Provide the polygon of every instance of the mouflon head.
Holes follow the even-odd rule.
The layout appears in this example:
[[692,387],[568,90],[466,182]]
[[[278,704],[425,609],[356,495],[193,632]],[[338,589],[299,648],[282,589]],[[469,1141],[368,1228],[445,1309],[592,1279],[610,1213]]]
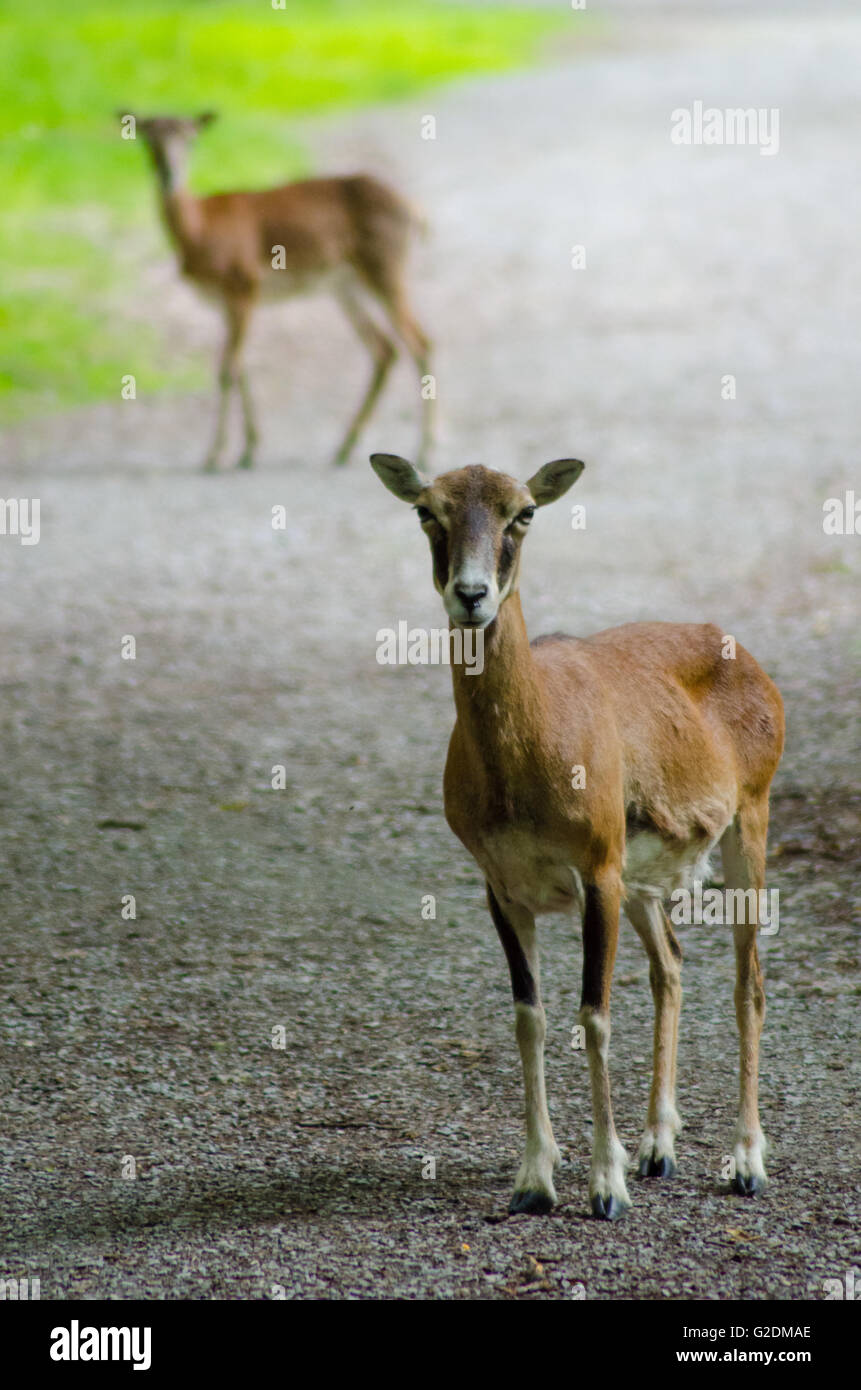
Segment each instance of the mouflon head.
[[525,483],[479,464],[470,465],[430,479],[418,471],[413,464],[398,456],[378,453],[371,455],[371,465],[386,487],[398,498],[413,505],[431,547],[434,580],[452,624],[461,628],[485,628],[494,620],[501,604],[517,587],[521,546],[536,508],[556,500],[572,486],[585,466],[577,459],[560,459],[546,464]]

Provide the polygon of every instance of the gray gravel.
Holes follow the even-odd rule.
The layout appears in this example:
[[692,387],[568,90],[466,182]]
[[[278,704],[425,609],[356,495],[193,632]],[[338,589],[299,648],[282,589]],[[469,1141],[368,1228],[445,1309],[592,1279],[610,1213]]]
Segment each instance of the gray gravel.
[[[822,1298],[822,1283],[861,1263],[857,1237],[857,935],[859,916],[859,536],[824,536],[822,501],[860,486],[857,457],[860,186],[855,175],[861,24],[838,12],[800,18],[762,12],[622,24],[579,54],[564,45],[546,69],[454,88],[415,103],[301,129],[322,168],[368,167],[397,181],[427,209],[434,230],[416,258],[416,301],[437,342],[441,468],[479,459],[525,476],[544,460],[574,451],[589,465],[571,499],[587,504],[587,530],[572,531],[567,501],[539,516],[524,559],[523,599],[530,630],[587,632],[632,618],[714,619],[754,651],[785,692],[790,736],[774,799],[770,884],[781,888],[780,931],[762,946],[769,1001],[762,1060],[762,1106],[773,1184],[756,1203],[732,1198],[720,1178],[736,1091],[731,946],[721,929],[681,929],[686,958],[680,1058],[680,1175],[671,1185],[633,1183],[634,1211],[613,1228],[586,1219],[590,1117],[584,1059],[569,1048],[581,967],[577,924],[551,917],[543,925],[551,1112],[565,1160],[553,1217],[503,1219],[521,1144],[521,1090],[506,976],[476,870],[444,826],[439,783],[453,706],[445,670],[377,666],[377,628],[443,621],[415,520],[380,488],[363,458],[369,448],[411,452],[418,427],[413,375],[401,364],[354,466],[336,475],[325,463],[367,370],[332,305],[308,300],[261,316],[250,351],[266,434],[258,473],[207,478],[196,471],[209,427],[209,398],[137,400],[42,421],[5,441],[4,494],[42,498],[41,544],[0,539],[6,634],[2,656],[2,1158],[1,1277],[40,1276],[43,1298],[522,1297],[652,1298]],[[652,1014],[645,957],[626,926],[615,975],[612,1068],[617,1126],[632,1153],[645,1115]],[[781,152],[672,146],[668,113],[694,102],[781,108]],[[191,351],[212,343],[214,317],[180,284],[155,230],[140,306]],[[420,116],[437,115],[437,141],[419,139]],[[272,531],[271,507],[287,505],[287,531]],[[136,661],[119,659],[123,634],[137,637]],[[570,269],[571,245],[586,245],[586,269]],[[720,399],[724,374],[736,376],[737,399]],[[437,896],[436,922],[419,913],[426,893]],[[135,894],[137,918],[122,919],[122,895]],[[270,788],[273,765],[286,766],[286,789]]]

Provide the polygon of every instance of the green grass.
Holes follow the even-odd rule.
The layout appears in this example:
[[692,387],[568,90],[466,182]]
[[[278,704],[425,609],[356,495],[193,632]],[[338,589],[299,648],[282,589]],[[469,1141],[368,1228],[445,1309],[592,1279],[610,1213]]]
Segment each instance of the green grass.
[[427,0],[286,0],[285,10],[273,9],[270,0],[45,0],[32,5],[0,3],[0,183],[5,193],[0,238],[4,290],[0,299],[0,417],[11,421],[48,408],[119,396],[121,374],[134,371],[141,391],[204,380],[203,365],[178,361],[157,331],[135,320],[141,267],[156,251],[168,254],[156,217],[153,177],[140,142],[122,140],[115,111],[182,114],[216,108],[222,116],[197,146],[191,184],[201,193],[224,187],[264,186],[309,172],[306,157],[292,135],[291,116],[395,100],[444,81],[476,73],[498,72],[533,59],[543,36],[562,28],[571,33],[571,12],[432,3]]

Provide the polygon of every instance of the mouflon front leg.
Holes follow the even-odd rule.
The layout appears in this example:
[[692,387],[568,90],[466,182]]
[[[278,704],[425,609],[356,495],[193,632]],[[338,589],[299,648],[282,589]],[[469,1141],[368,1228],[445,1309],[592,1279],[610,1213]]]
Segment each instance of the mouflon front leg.
[[539,962],[534,919],[531,913],[513,904],[507,904],[504,912],[492,888],[488,883],[487,894],[491,914],[508,961],[515,1008],[516,1035],[523,1068],[526,1108],[526,1147],[509,1207],[509,1213],[546,1214],[557,1201],[552,1174],[562,1160],[553,1135],[547,1107],[544,1072],[545,1013],[540,998]]
[[589,1188],[592,1212],[595,1217],[610,1220],[618,1218],[630,1205],[625,1179],[628,1157],[616,1134],[611,1105],[608,1060],[610,1033],[610,990],[618,937],[621,888],[618,874],[607,872],[585,885],[585,907],[583,917],[583,985],[579,1020],[584,1029],[591,1083],[593,1112],[593,1144]]

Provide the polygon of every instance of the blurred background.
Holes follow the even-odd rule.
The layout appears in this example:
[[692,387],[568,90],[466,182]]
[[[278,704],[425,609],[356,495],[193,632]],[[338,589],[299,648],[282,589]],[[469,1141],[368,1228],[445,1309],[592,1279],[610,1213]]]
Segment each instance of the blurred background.
[[[861,299],[858,6],[772,0],[498,4],[421,0],[249,0],[0,5],[0,381],[2,497],[41,500],[40,543],[0,534],[0,907],[1,1277],[41,1277],[43,1298],[457,1297],[564,1298],[582,1280],[588,1298],[816,1298],[855,1258],[861,661],[858,455]],[[254,317],[246,355],[263,437],[254,471],[200,472],[211,431],[220,316],[181,276],[158,214],[155,181],[141,141],[122,141],[115,111],[186,113],[221,112],[193,149],[192,188],[264,187],[304,173],[373,172],[421,206],[429,225],[408,270],[411,299],[433,342],[440,434],[433,470],[480,461],[527,478],[547,459],[575,455],[587,465],[571,496],[537,514],[523,557],[521,592],[529,631],[586,634],[633,619],[712,620],[754,653],[784,693],[789,737],[773,795],[768,885],[780,889],[780,932],[761,943],[768,999],[760,1095],[773,1185],[763,1202],[734,1205],[720,1176],[733,1120],[736,1066],[732,945],[723,931],[688,928],[679,1062],[680,1174],[672,1185],[638,1184],[632,1217],[611,1231],[584,1220],[592,1119],[584,1063],[569,1045],[579,1003],[579,924],[560,916],[541,920],[550,1110],[564,1156],[558,1213],[544,1225],[502,1220],[521,1143],[522,1098],[506,971],[476,869],[445,826],[440,781],[454,711],[446,669],[377,665],[377,630],[444,622],[416,519],[381,487],[365,458],[372,449],[412,454],[419,434],[416,371],[401,359],[349,467],[328,462],[369,375],[367,356],[336,304],[324,297],[281,302]],[[649,1090],[652,1008],[644,953],[624,924],[614,982],[613,1096],[620,1137],[635,1150]],[[780,148],[674,145],[671,114],[695,104],[780,112]],[[843,530],[824,532],[828,499],[840,501]],[[586,529],[573,529],[569,502],[586,506]],[[422,1180],[422,1155],[438,1157],[436,1181]]]
[[141,144],[121,139],[115,111],[188,115],[213,107],[223,117],[194,152],[192,188],[199,193],[274,185],[312,172],[309,149],[295,133],[295,117],[397,100],[459,76],[504,70],[534,57],[551,34],[571,29],[566,16],[555,9],[397,0],[286,0],[282,9],[265,0],[132,0],[120,6],[101,0],[47,0],[37,7],[5,2],[0,7],[0,58],[5,76],[0,102],[0,171],[5,193],[2,226],[3,289],[0,304],[0,420],[13,421],[39,411],[108,398],[115,393],[118,353],[147,391],[200,387],[211,364],[180,349],[149,301],[155,267],[164,259],[164,237],[157,219],[153,176]]

